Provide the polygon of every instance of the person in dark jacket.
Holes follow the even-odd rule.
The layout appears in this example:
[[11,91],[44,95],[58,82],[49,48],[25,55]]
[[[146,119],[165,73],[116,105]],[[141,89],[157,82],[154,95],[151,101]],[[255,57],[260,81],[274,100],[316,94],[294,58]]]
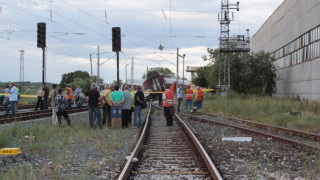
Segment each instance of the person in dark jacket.
[[97,91],[97,86],[94,82],[91,86],[91,90],[88,91],[83,94],[83,96],[87,101],[89,97],[89,99],[88,103],[89,119],[89,123],[91,128],[93,128],[93,114],[94,112],[98,120],[98,125],[101,129],[102,128],[101,119],[101,117],[99,103],[101,100],[100,94],[98,90]]
[[142,106],[144,99],[144,92],[143,94],[141,86],[137,86],[137,91],[135,95],[134,106],[135,106],[134,111],[134,126],[137,127],[141,127],[143,122],[142,111]]
[[[71,122],[67,112],[66,109],[66,99],[62,94],[62,89],[58,89],[58,94],[55,98],[56,111],[58,118],[58,125],[61,125],[61,119],[63,115],[64,118],[67,122],[68,126],[71,126]],[[64,105],[64,109],[59,106],[62,106],[62,103]]]

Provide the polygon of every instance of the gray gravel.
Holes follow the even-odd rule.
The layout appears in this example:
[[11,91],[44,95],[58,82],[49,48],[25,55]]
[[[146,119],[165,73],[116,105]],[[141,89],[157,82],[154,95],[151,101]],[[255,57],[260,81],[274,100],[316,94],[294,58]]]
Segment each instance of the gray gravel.
[[[319,155],[312,154],[287,144],[279,143],[265,137],[247,134],[233,128],[203,123],[190,120],[186,120],[205,148],[221,173],[224,179],[304,179],[320,179],[320,159]],[[222,137],[252,137],[252,142],[244,142],[222,141]]]

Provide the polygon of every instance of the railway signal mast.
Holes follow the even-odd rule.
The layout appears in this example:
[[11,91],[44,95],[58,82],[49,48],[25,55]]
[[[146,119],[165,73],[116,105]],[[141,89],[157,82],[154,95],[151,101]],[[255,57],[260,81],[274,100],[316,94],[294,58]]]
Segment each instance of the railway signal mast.
[[[239,11],[239,1],[235,4],[229,4],[229,0],[221,0],[221,14],[219,14],[218,21],[219,21],[221,26],[220,29],[220,39],[219,37],[220,43],[219,49],[220,53],[219,70],[219,87],[221,91],[228,90],[230,87],[230,61],[229,54],[226,59],[225,57],[222,61],[221,57],[221,53],[228,53],[226,54],[237,52],[249,52],[250,50],[250,39],[248,34],[246,39],[244,35],[238,35],[235,37],[230,38],[229,33],[230,31],[229,26],[230,22],[234,20],[234,14],[232,11],[232,17],[230,17],[230,10],[235,10]],[[248,32],[250,30],[247,30],[247,34]]]
[[116,52],[117,58],[117,83],[120,87],[119,76],[119,51],[121,51],[121,31],[120,27],[113,27],[112,30],[112,51],[115,52]]
[[45,83],[46,81],[46,23],[41,22],[37,24],[37,46],[38,48],[42,48],[43,54],[43,59],[42,76],[42,83]]

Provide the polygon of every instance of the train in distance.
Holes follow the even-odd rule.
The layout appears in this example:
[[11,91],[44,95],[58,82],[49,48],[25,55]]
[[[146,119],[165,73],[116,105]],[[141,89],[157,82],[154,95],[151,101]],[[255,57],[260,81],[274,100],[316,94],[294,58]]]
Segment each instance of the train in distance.
[[[146,92],[157,92],[164,91],[165,84],[166,86],[167,84],[171,85],[175,83],[176,79],[170,78],[165,78],[161,73],[154,71],[147,73],[147,78],[144,80],[139,81],[135,80],[134,86],[134,90],[139,84],[141,86],[143,91]],[[190,83],[190,81],[186,80],[185,79],[183,83],[183,80],[181,79],[180,78],[178,84],[182,84],[184,83],[186,85]],[[130,79],[127,84],[123,84],[123,86],[126,85],[130,86]]]

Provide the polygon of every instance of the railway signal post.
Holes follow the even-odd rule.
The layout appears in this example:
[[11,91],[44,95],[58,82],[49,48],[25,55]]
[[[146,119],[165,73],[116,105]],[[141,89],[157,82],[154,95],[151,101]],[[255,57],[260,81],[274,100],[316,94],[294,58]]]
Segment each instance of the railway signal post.
[[120,87],[119,78],[119,51],[121,51],[121,28],[119,27],[113,27],[112,30],[112,51],[115,52],[116,52],[117,58],[117,83]]
[[38,48],[42,48],[43,54],[43,58],[42,75],[42,83],[45,83],[46,79],[46,51],[46,23],[41,22],[37,24],[37,46]]

